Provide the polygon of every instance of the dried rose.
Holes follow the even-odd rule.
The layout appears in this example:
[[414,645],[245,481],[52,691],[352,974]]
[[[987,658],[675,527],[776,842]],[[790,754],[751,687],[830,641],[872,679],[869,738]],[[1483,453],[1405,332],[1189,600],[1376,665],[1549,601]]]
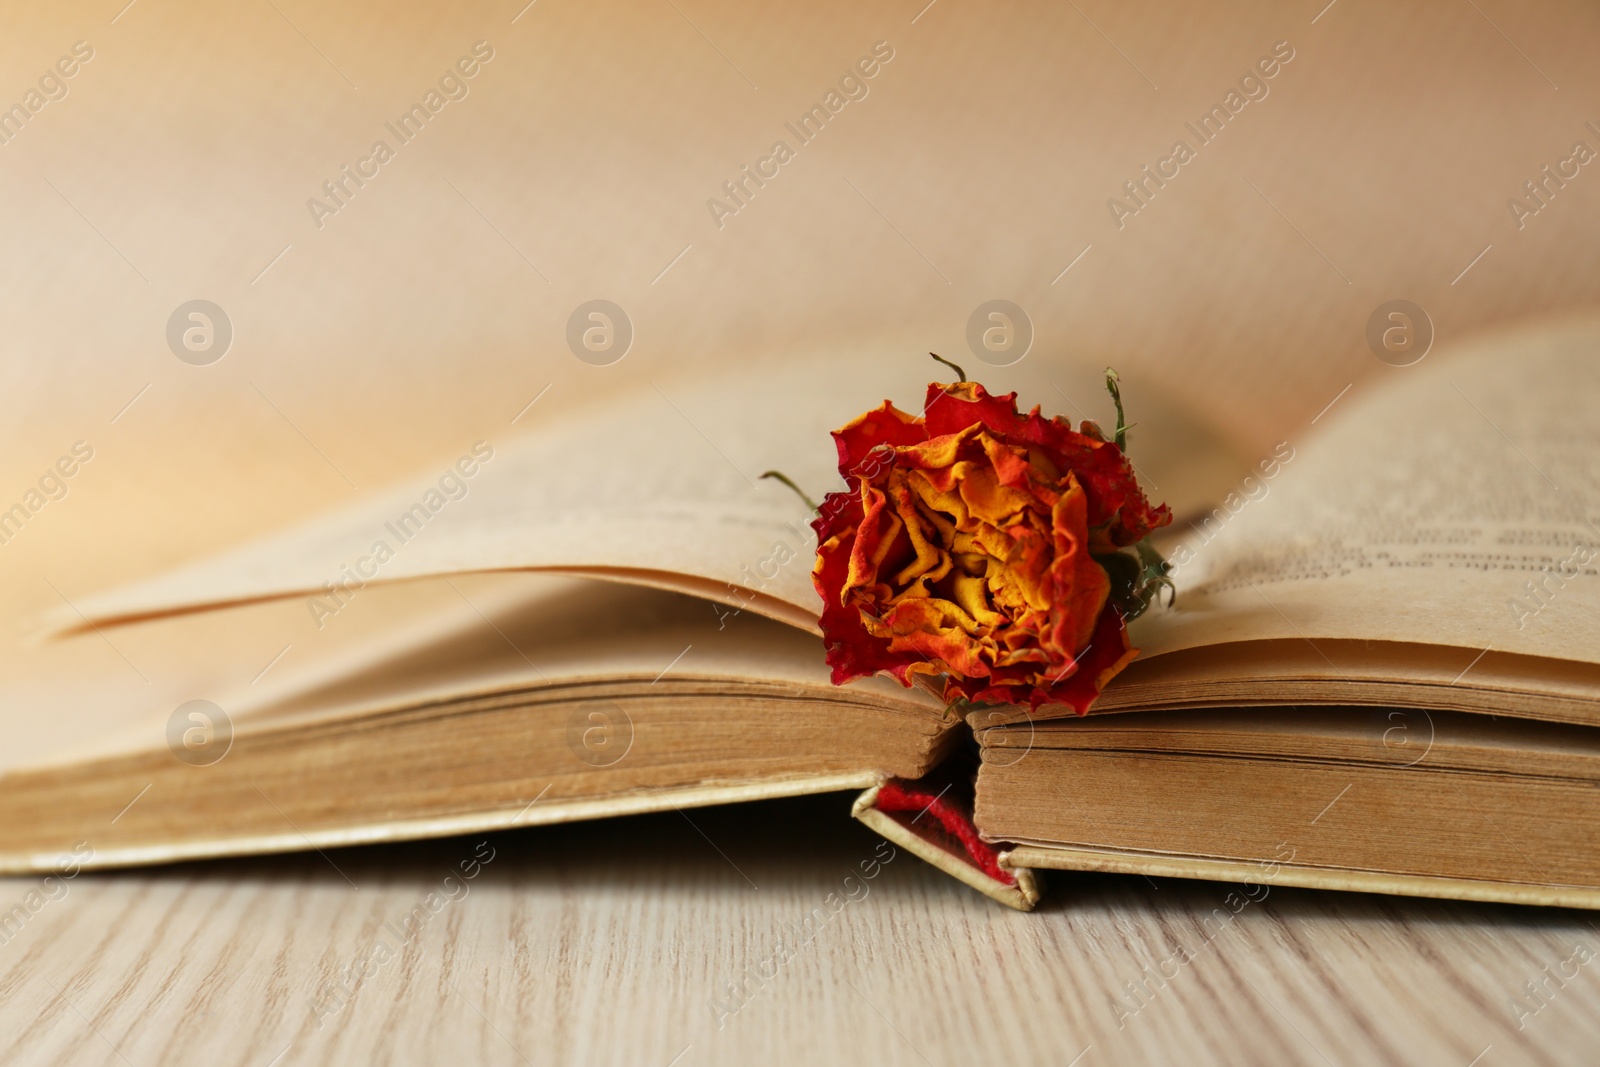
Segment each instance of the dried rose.
[[[1138,653],[1128,642],[1125,619],[1143,606],[1165,567],[1143,538],[1171,521],[1168,508],[1150,506],[1121,447],[1123,430],[1115,376],[1107,374],[1120,417],[1115,441],[1105,439],[1091,422],[1074,431],[1064,419],[1018,414],[1014,394],[991,396],[977,383],[931,384],[922,416],[910,416],[887,401],[833,433],[847,492],[828,494],[812,524],[820,544],[812,578],[824,604],[821,623],[834,684],[886,670],[908,687],[918,675],[943,676],[945,699],[1024,704],[1064,704],[1084,713],[1106,683]],[[1137,545],[1138,559],[1120,551]]]

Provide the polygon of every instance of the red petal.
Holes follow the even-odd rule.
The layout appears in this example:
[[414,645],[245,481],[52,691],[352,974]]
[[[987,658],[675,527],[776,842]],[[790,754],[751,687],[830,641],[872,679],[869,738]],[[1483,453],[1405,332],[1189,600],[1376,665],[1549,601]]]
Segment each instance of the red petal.
[[999,437],[1019,434],[1021,421],[1017,413],[1015,392],[994,398],[976,381],[950,385],[930,383],[925,398],[924,419],[929,437],[959,432],[979,422]]
[[[813,583],[824,604],[820,622],[833,684],[837,685],[884,670],[901,671],[919,661],[914,657],[891,653],[887,639],[873,637],[864,627],[859,610],[852,602],[844,602],[843,591],[848,578],[850,560],[856,539],[856,529],[864,516],[859,497],[846,493],[829,493],[812,524],[818,536],[819,547],[813,571]],[[903,684],[909,684],[908,678],[901,678]]]
[[862,415],[832,434],[837,448],[840,474],[848,479],[873,449],[884,444],[895,446],[912,445],[926,440],[927,434],[920,420],[896,408],[891,401],[885,400],[881,406]]

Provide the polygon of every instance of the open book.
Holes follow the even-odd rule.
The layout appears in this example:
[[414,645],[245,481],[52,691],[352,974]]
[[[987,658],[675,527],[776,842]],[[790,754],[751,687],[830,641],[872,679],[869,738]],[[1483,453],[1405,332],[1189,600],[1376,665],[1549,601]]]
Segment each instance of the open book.
[[[1033,868],[1090,869],[1600,907],[1600,851],[1584,843],[1600,814],[1600,484],[1600,394],[1591,373],[1597,333],[1581,328],[1514,338],[1402,369],[1338,397],[1304,433],[1257,456],[1240,456],[1146,382],[1124,383],[1138,423],[1129,450],[1153,498],[1172,503],[1176,605],[1147,612],[1131,631],[1143,653],[1083,719],[1057,708],[976,707],[961,717],[930,694],[878,678],[836,689],[823,666],[806,507],[759,472],[776,466],[816,494],[837,484],[827,431],[889,395],[905,403],[931,374],[919,358],[843,370],[820,362],[670,391],[654,387],[626,403],[564,415],[553,397],[536,430],[511,440],[470,442],[426,478],[168,575],[85,599],[49,622],[55,643],[108,641],[138,662],[194,663],[187,693],[86,696],[88,729],[20,732],[0,778],[0,870],[49,870],[63,861],[108,866],[419,837],[828,790],[865,789],[856,814],[943,867],[1019,907],[1034,901]],[[1096,369],[1038,360],[985,374],[987,386],[1074,418],[1106,416]]]

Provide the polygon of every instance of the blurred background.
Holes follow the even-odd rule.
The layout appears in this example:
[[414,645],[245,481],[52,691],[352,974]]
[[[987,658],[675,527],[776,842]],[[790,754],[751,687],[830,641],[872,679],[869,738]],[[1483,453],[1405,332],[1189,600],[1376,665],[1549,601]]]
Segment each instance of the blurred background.
[[[629,389],[846,352],[906,366],[903,402],[917,396],[930,348],[968,360],[973,319],[999,299],[1032,361],[1113,363],[1142,390],[1160,390],[1249,451],[1304,423],[1343,390],[1397,371],[1368,340],[1373,314],[1393,300],[1411,301],[1436,359],[1469,337],[1583,314],[1600,294],[1600,181],[1587,161],[1600,147],[1600,11],[1583,4],[1450,3],[970,4],[956,2],[755,6],[705,0],[617,3],[316,4],[286,0],[217,5],[115,0],[4,9],[0,25],[0,189],[6,224],[0,255],[0,507],[19,501],[80,441],[93,455],[0,551],[0,609],[19,623],[2,653],[13,666],[30,657],[19,624],[62,603],[306,518],[557,411],[596,410]],[[580,353],[572,324],[597,299],[621,311],[622,358]]]

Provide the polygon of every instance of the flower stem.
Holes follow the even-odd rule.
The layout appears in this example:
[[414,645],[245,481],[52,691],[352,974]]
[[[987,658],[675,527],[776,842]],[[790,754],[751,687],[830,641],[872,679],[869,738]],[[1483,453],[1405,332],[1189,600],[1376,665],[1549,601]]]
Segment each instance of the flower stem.
[[819,511],[819,505],[797,485],[794,481],[784,474],[775,470],[768,470],[759,476],[763,479],[771,478],[779,481],[791,490],[807,505],[808,509],[814,512]]
[[964,371],[960,366],[930,351],[929,355],[936,361],[954,370],[958,376],[958,381],[964,383],[968,381]]
[[1105,382],[1115,406],[1117,417],[1116,426],[1114,432],[1114,442],[1119,450],[1126,452],[1126,433],[1129,428],[1126,423],[1119,385],[1119,377],[1113,368],[1107,367],[1105,373]]

